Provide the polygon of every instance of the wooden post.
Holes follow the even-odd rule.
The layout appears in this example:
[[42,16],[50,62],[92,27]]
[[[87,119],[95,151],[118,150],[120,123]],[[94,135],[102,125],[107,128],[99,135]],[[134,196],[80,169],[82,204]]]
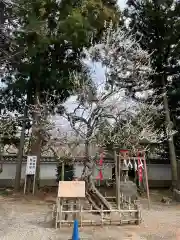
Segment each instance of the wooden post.
[[73,198],[73,204],[72,202],[73,208],[73,212],[74,210],[73,216],[73,220],[77,219],[78,218],[77,214],[78,215],[76,211],[79,209],[77,207],[78,201],[76,197],[74,200]]
[[64,181],[64,173],[65,169],[64,162],[62,162],[61,169],[61,181]]
[[121,178],[121,157],[120,154],[117,161],[119,162],[117,162],[118,166],[118,188],[119,200],[119,204],[118,209],[120,209],[121,199],[121,192],[120,183],[122,179]]
[[34,196],[35,191],[36,177],[36,171],[33,177],[33,189],[32,192]]
[[25,177],[24,190],[24,195],[26,193],[26,189],[27,179],[27,175],[25,173]]
[[62,225],[62,221],[63,209],[63,200],[62,198],[62,203],[60,200],[61,203],[60,208],[59,217],[58,221],[59,219],[59,225],[60,229]]
[[103,226],[104,217],[103,206],[102,204],[101,206],[101,226]]
[[150,210],[150,199],[149,188],[148,179],[147,168],[146,164],[145,153],[143,153],[143,157],[144,165],[145,174],[146,188],[148,203],[148,207]]
[[116,184],[116,200],[117,208],[120,209],[120,174],[119,163],[117,157],[116,150],[114,150],[114,154],[115,168]]
[[84,206],[80,205],[80,226],[82,227],[83,220],[82,215],[83,211],[83,207]]

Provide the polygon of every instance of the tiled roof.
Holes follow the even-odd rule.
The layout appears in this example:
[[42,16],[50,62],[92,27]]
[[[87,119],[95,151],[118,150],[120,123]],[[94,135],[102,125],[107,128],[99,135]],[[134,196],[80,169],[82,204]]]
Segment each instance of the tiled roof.
[[[70,155],[73,156],[83,157],[85,154],[85,149],[84,144],[79,144],[79,145],[74,147],[70,147],[67,145],[63,145],[57,142],[56,143],[56,144],[52,143],[53,149],[59,157],[66,156]],[[18,150],[15,146],[11,145],[6,145],[4,148],[3,155],[16,155],[18,154]],[[42,150],[42,156],[45,157],[54,157],[54,155],[52,151],[49,147],[44,147]],[[98,147],[93,145],[91,145],[89,151],[91,156],[94,156],[98,151]],[[24,155],[27,155],[28,150],[29,151],[27,146],[25,146]]]
[[[13,162],[17,162],[18,158],[18,156],[14,154],[9,154],[11,155],[5,155],[1,156],[1,160],[2,158],[1,162],[5,163],[8,162],[8,163]],[[41,160],[43,162],[56,162],[54,158],[50,157],[42,157]],[[26,162],[27,160],[27,156],[23,156],[23,162]]]
[[[1,160],[0,162],[5,163],[16,163],[18,159],[17,155],[3,155],[2,157],[1,155]],[[147,165],[150,164],[169,164],[169,160],[168,162],[167,159],[163,159],[159,158],[161,159],[148,159],[147,161]],[[41,162],[48,163],[58,163],[58,161],[53,157],[41,157]],[[108,165],[114,165],[114,159],[111,157],[105,157],[104,159],[104,163]],[[84,157],[79,157],[77,156],[73,161],[77,163],[82,163],[84,161]],[[24,156],[23,158],[23,162],[26,162],[27,158],[27,156]],[[67,164],[69,161],[68,159],[68,161]]]
[[[85,147],[84,149],[84,144],[80,144],[77,146],[73,148],[69,148],[66,144],[66,146],[62,145],[58,145],[56,142],[56,146],[53,147],[54,152],[59,156],[57,157],[63,157],[67,156],[70,158],[75,159],[75,161],[80,162],[84,160],[85,152],[84,153]],[[17,155],[19,150],[12,145],[6,145],[2,154],[2,162],[17,162],[18,158]],[[52,150],[48,148],[44,148],[43,150],[42,148],[41,162],[57,162],[57,159],[56,159]],[[93,145],[91,146],[90,147],[89,152],[90,156],[95,156],[97,153],[98,155],[99,148],[97,146]],[[27,151],[25,150],[24,154],[23,161],[26,161],[27,157]],[[106,152],[105,154],[105,158],[112,158],[112,156],[108,156],[110,155]]]
[[[4,163],[9,162],[7,163],[13,162],[11,163],[16,162],[17,162],[18,158],[18,156],[16,155],[5,155],[1,156],[2,161],[1,159],[1,161]],[[41,157],[41,162],[45,162],[49,163],[58,162],[54,157]],[[84,161],[84,157],[80,157],[79,156],[75,157],[73,161],[76,162],[82,162]],[[104,161],[110,163],[114,162],[113,161],[113,159],[107,158],[105,158]],[[23,158],[23,162],[26,162],[27,158],[27,156],[24,156]]]

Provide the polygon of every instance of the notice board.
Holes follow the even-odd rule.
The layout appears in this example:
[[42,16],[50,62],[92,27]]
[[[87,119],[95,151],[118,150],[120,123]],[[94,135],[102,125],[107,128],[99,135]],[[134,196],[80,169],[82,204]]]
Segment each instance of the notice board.
[[58,197],[63,198],[85,198],[85,181],[59,181],[58,192]]

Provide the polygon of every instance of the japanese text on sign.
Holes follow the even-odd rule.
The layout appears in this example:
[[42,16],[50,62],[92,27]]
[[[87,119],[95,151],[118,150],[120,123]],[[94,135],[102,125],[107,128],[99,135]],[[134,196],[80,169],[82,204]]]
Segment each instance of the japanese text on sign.
[[27,158],[26,171],[26,175],[35,175],[36,169],[37,156],[28,156]]

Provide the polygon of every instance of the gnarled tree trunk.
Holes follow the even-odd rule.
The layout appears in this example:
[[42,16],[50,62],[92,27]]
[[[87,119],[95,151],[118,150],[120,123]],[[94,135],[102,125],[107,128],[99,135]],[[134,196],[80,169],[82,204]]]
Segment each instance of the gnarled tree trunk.
[[103,206],[103,210],[104,209],[110,210],[112,207],[111,205],[106,199],[99,191],[96,187],[94,183],[93,176],[93,170],[94,164],[93,160],[89,155],[89,144],[87,140],[85,143],[85,159],[83,172],[82,177],[86,184],[86,197],[89,202],[93,207],[96,210],[100,210]]

